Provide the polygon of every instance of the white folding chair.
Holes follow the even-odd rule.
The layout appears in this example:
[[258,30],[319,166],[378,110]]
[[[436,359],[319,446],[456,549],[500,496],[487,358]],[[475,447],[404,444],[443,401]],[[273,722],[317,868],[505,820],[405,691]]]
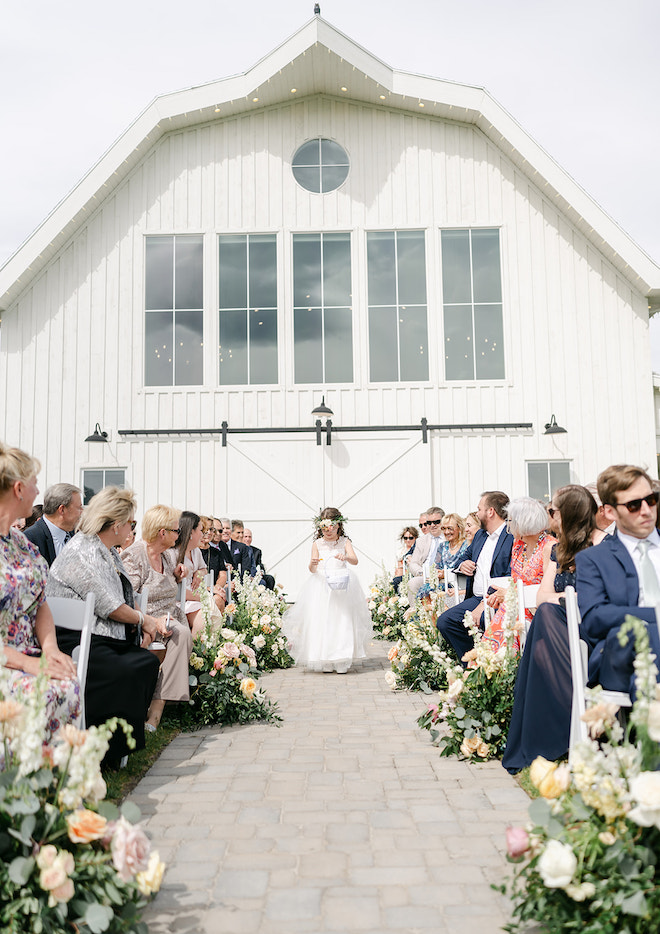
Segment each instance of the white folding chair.
[[[569,752],[577,742],[584,741],[588,738],[587,724],[581,719],[586,710],[586,695],[585,690],[588,678],[588,647],[586,642],[580,639],[579,627],[581,621],[575,588],[567,587],[564,593],[566,608],[570,655],[572,683],[572,698]],[[616,704],[620,707],[631,707],[631,700],[627,692],[603,691],[599,696],[603,702]]]
[[527,618],[526,609],[534,609],[536,606],[537,595],[540,585],[525,585],[522,580],[517,580],[517,587],[518,620],[520,647],[522,651],[529,630],[530,622]]
[[95,619],[94,609],[95,605],[95,597],[94,593],[89,593],[84,601],[76,599],[50,597],[47,602],[52,613],[55,625],[61,628],[81,632],[80,644],[73,650],[72,657],[77,666],[77,677],[80,685],[81,707],[81,728],[85,729],[85,715],[84,698],[91,642],[92,629]]
[[206,587],[209,593],[213,593],[214,585],[214,576],[212,571],[210,571],[205,575],[204,579]]
[[[458,577],[455,571],[446,567],[444,569],[445,598],[447,608],[457,606],[460,601],[458,581]],[[452,588],[452,593],[449,595],[449,589]]]
[[177,593],[177,602],[185,615],[186,594],[188,577],[182,579],[179,583]]
[[144,614],[147,614],[148,597],[149,591],[149,586],[144,586],[139,594],[135,594],[135,599],[136,609],[137,609]]

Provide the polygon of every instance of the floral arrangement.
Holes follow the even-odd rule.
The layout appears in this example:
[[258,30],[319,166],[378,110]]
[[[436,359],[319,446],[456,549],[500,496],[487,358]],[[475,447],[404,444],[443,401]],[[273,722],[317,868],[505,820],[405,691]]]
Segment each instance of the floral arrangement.
[[404,626],[403,635],[389,651],[388,658],[391,664],[391,669],[385,673],[385,679],[392,690],[404,688],[419,690],[429,693],[447,688],[447,673],[458,661],[451,647],[443,642],[435,626],[435,611],[433,607],[416,604],[414,614]]
[[175,711],[169,715],[178,719],[184,728],[193,728],[204,725],[243,723],[259,720],[270,722],[278,721],[277,704],[268,699],[264,691],[257,688],[257,680],[260,674],[254,649],[243,641],[243,635],[233,629],[225,627],[218,629],[209,620],[193,642],[193,650],[189,662],[190,700],[188,705],[178,705]]
[[9,934],[63,934],[74,931],[146,934],[147,926],[139,919],[151,896],[158,891],[165,868],[139,824],[139,808],[126,802],[120,810],[103,799],[107,790],[99,768],[113,731],[120,726],[130,733],[130,726],[115,718],[104,725],[83,730],[67,724],[46,744],[45,674],[39,676],[30,694],[11,693],[3,677],[4,656],[0,650],[0,750],[0,928]]
[[591,707],[585,715],[591,739],[572,748],[569,764],[559,765],[539,758],[531,765],[530,778],[542,796],[531,803],[529,827],[507,829],[508,859],[520,865],[510,882],[499,889],[514,900],[513,920],[506,930],[522,931],[530,920],[554,930],[579,930],[587,934],[645,934],[654,928],[660,913],[660,889],[656,870],[660,845],[660,687],[656,683],[655,657],[650,652],[646,624],[628,617],[618,637],[624,642],[634,632],[636,648],[635,672],[636,698],[626,732],[613,718],[615,708],[601,703]]
[[407,593],[407,579],[405,575],[400,588],[401,593],[397,594],[392,586],[392,580],[391,576],[383,565],[382,571],[375,579],[371,586],[368,606],[371,613],[373,629],[375,638],[394,641],[402,638],[405,624],[405,614],[410,605]]
[[246,573],[242,580],[236,579],[235,602],[225,607],[225,619],[231,628],[242,634],[244,644],[248,644],[255,651],[257,666],[262,671],[270,671],[277,668],[284,669],[290,667],[295,663],[288,651],[286,639],[281,629],[281,618],[287,607],[286,602],[279,592],[270,590]]
[[[441,747],[441,755],[447,756],[455,754],[474,761],[499,757],[505,745],[513,707],[513,695],[519,660],[516,644],[517,606],[516,584],[512,582],[507,590],[505,615],[503,620],[504,642],[497,650],[490,641],[484,640],[470,613],[465,613],[464,624],[475,641],[475,646],[463,658],[467,668],[457,665],[446,670],[447,688],[440,693],[439,705],[431,705],[417,721],[419,726],[430,731],[432,742]],[[440,734],[439,723],[444,723],[449,730],[444,736]]]
[[334,518],[321,518],[320,513],[318,516],[314,517],[313,522],[315,529],[320,530],[333,527],[341,523],[346,523],[349,521],[347,517],[340,515]]

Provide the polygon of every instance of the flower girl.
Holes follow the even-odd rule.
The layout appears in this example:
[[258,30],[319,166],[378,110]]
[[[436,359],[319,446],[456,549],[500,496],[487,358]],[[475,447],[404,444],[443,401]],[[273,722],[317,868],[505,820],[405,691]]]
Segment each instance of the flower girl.
[[316,535],[313,543],[309,568],[311,575],[302,588],[297,602],[283,617],[282,626],[290,644],[290,652],[299,664],[316,671],[346,673],[354,662],[366,657],[365,644],[372,637],[371,618],[364,593],[355,574],[349,567],[357,565],[358,561],[350,540],[345,536],[343,523],[347,521],[335,507],[324,508],[314,520]]

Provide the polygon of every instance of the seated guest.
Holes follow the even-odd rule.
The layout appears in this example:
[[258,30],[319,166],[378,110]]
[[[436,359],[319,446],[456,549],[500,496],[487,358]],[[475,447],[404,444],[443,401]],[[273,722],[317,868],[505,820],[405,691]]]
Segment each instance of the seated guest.
[[25,531],[26,536],[39,550],[50,566],[73,534],[83,512],[82,500],[79,488],[67,483],[58,483],[48,488],[44,495],[44,515]]
[[[506,529],[506,509],[510,500],[505,493],[498,491],[489,491],[482,494],[476,511],[482,528],[476,532],[465,559],[456,570],[468,577],[465,599],[439,616],[436,625],[440,633],[452,645],[460,660],[473,646],[473,641],[463,624],[463,619],[467,611],[473,612],[490,592],[490,578],[510,577],[513,537]],[[477,623],[483,628],[481,615]]]
[[201,516],[203,535],[200,544],[200,552],[206,567],[213,575],[213,596],[220,613],[225,609],[225,590],[227,574],[219,548],[214,543],[215,537],[219,540],[221,533],[221,525],[217,525],[217,532],[214,518]]
[[418,530],[415,527],[409,526],[404,528],[398,540],[402,543],[402,548],[396,564],[395,572],[395,576],[392,581],[392,585],[397,594],[410,558],[414,551],[415,545],[419,536]]
[[37,493],[36,476],[40,469],[39,461],[19,449],[6,446],[0,442],[0,638],[5,659],[4,666],[9,669],[10,693],[20,702],[21,696],[31,692],[40,671],[41,655],[45,660],[45,669],[49,679],[45,699],[47,710],[47,741],[62,726],[71,722],[77,725],[80,717],[80,697],[75,665],[70,657],[59,650],[52,615],[45,600],[45,588],[48,571],[47,563],[37,550],[13,524],[17,518],[29,516]]
[[465,538],[469,545],[472,543],[475,533],[482,527],[476,513],[477,512],[470,512],[464,521],[465,533]]
[[423,524],[420,516],[420,527],[425,526],[427,534],[421,537],[416,544],[413,553],[409,559],[408,568],[411,576],[408,582],[408,588],[410,603],[413,604],[419,590],[429,578],[430,569],[434,564],[437,552],[444,541],[441,531],[442,520],[445,514],[441,507],[433,506],[425,512],[425,518]]
[[[606,516],[604,507],[599,497],[596,482],[592,482],[585,485],[585,487],[593,497],[597,506],[596,524],[598,529],[607,534],[614,534],[616,530],[616,523],[612,521]],[[655,484],[655,480],[652,487],[657,491]]]
[[161,617],[170,614],[170,635],[167,641],[167,648],[146,720],[147,729],[155,730],[160,722],[166,701],[180,702],[189,700],[189,660],[192,650],[192,634],[185,615],[177,603],[178,584],[183,572],[183,568],[174,564],[171,548],[178,535],[180,511],[172,507],[157,504],[146,511],[141,522],[142,540],[136,542],[122,552],[122,561],[129,577],[135,593],[141,593],[144,587],[148,587],[147,611],[150,616]]
[[171,550],[171,558],[175,565],[183,565],[188,570],[185,609],[185,613],[194,638],[204,625],[204,618],[201,604],[196,593],[200,580],[206,575],[207,571],[199,546],[202,540],[203,532],[201,517],[195,513],[188,511],[184,511],[180,514],[178,536],[174,546]]
[[262,550],[252,544],[252,531],[248,528],[244,528],[242,541],[252,552],[255,564],[257,568],[257,572],[261,571],[261,582],[268,590],[275,590],[275,578],[271,575],[266,573],[263,563]]
[[[158,678],[159,663],[155,655],[140,645],[140,627],[146,646],[157,637],[167,637],[166,619],[144,615],[134,608],[133,588],[115,546],[125,540],[132,524],[136,506],[133,491],[107,486],[92,498],[81,519],[78,532],[55,560],[51,568],[46,589],[46,596],[84,600],[90,591],[96,596],[95,613],[85,696],[86,718],[88,725],[98,725],[115,716],[124,718],[132,727],[137,750],[145,747],[144,724]],[[116,767],[128,750],[123,732],[120,728],[113,735],[105,761],[108,766]],[[80,633],[57,628],[57,638],[61,649],[69,655],[80,641]]]
[[29,528],[37,522],[43,515],[43,504],[35,504],[29,517],[28,516],[25,520],[24,530]]
[[441,528],[441,532],[445,539],[436,555],[436,564],[442,576],[444,567],[454,570],[464,561],[470,544],[466,538],[464,521],[457,513],[445,514]]
[[646,622],[652,652],[660,659],[660,642],[654,609],[660,602],[660,537],[656,528],[658,496],[646,471],[632,465],[615,465],[602,472],[597,479],[598,493],[603,505],[606,518],[616,523],[616,534],[606,537],[598,546],[580,553],[576,558],[577,591],[582,621],[581,630],[592,648],[589,663],[590,684],[601,684],[604,689],[634,693],[633,662],[635,655],[634,641],[630,638],[625,646],[619,645],[618,632],[628,613]]
[[[511,562],[511,576],[514,581],[522,581],[524,585],[540,585],[546,568],[550,561],[550,549],[557,541],[546,533],[547,515],[545,508],[536,500],[528,497],[522,497],[511,502],[507,508],[508,526],[509,530],[514,537]],[[505,591],[499,590],[496,594],[487,599],[490,606],[500,605],[486,629],[483,639],[490,641],[496,651],[504,644],[503,620],[506,610]],[[532,620],[532,611],[528,608],[525,612],[528,623]],[[514,647],[517,651],[520,645],[518,633],[514,639]]]
[[242,580],[245,573],[249,573],[251,577],[256,577],[257,571],[254,556],[248,547],[244,545],[242,540],[244,531],[244,525],[242,520],[235,519],[231,521],[231,540],[228,544],[230,549],[232,564],[238,575]]
[[572,680],[566,614],[559,602],[567,586],[575,587],[575,560],[578,553],[603,540],[605,534],[596,527],[597,505],[589,491],[580,485],[568,485],[555,492],[547,511],[558,531],[558,544],[546,545],[545,569],[537,597],[537,607],[527,637],[516,680],[512,717],[502,764],[512,774],[529,765],[539,755],[553,762],[565,755],[569,745],[572,696]]

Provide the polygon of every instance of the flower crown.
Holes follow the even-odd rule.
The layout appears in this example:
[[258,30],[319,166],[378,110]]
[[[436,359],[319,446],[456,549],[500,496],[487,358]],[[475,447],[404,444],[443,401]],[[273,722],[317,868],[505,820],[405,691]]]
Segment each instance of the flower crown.
[[321,518],[320,515],[314,518],[313,522],[316,529],[322,529],[331,527],[338,524],[348,522],[347,518],[340,515],[335,518]]

